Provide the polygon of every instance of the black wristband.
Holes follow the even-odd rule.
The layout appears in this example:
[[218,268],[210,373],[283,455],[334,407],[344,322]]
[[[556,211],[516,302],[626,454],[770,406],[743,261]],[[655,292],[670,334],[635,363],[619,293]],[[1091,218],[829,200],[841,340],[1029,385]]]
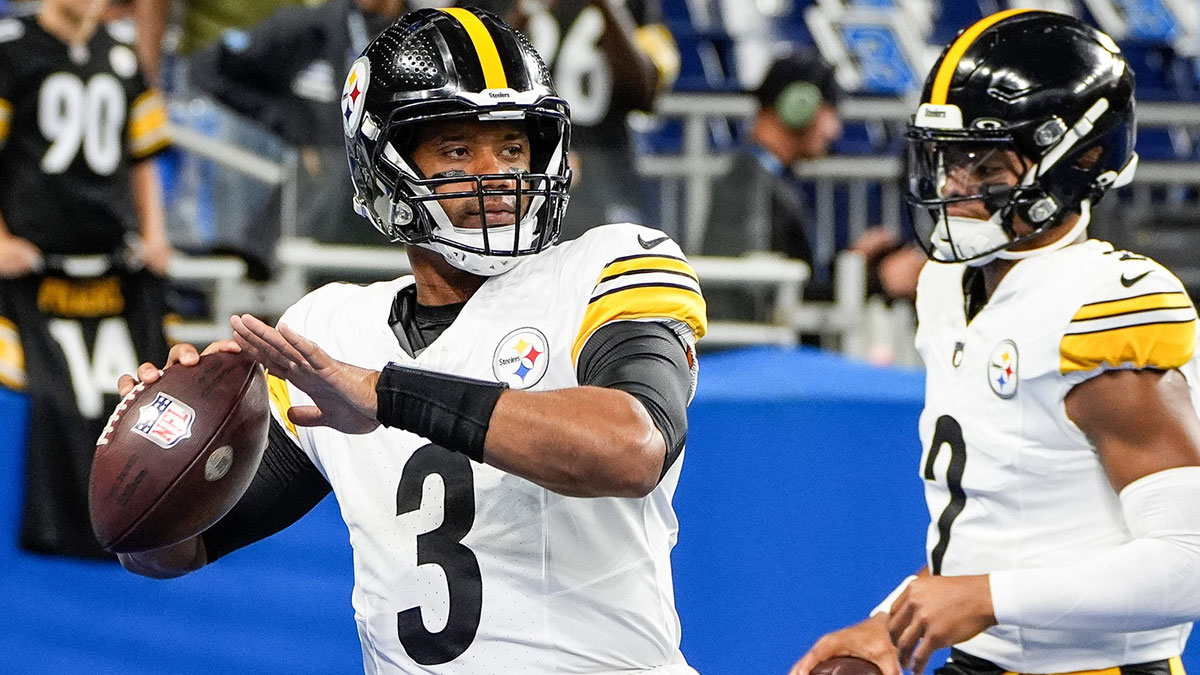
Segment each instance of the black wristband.
[[478,462],[483,462],[484,443],[491,416],[500,396],[508,387],[502,384],[397,365],[393,363],[384,367],[377,385],[377,420],[385,426],[403,429],[419,435],[447,449],[461,453]]

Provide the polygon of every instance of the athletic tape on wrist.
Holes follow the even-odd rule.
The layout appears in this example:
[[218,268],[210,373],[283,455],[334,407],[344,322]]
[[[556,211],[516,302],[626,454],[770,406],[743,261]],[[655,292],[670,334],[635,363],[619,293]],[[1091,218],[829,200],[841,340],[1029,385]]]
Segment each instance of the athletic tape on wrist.
[[491,416],[500,396],[508,387],[504,384],[390,364],[381,373],[377,386],[377,420],[385,426],[403,429],[417,434],[450,450],[463,453],[475,461],[483,462],[484,443]]

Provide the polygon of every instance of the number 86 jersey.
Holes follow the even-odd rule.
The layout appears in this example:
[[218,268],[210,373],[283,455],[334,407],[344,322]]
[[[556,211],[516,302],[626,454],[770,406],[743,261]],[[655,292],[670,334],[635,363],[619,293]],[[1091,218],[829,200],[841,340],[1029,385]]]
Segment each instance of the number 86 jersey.
[[[1157,263],[1094,239],[1019,261],[1004,277],[987,303],[968,323],[964,308],[964,265],[926,264],[918,284],[916,345],[927,367],[926,400],[919,427],[924,451],[920,468],[931,520],[926,541],[930,572],[947,575],[983,574],[1006,569],[1063,566],[1089,558],[1129,541],[1119,502],[1093,446],[1066,414],[1064,400],[1072,387],[1106,370],[1120,368],[1179,369],[1190,384],[1193,402],[1200,402],[1200,370],[1194,357],[1197,335],[1196,312],[1177,278]],[[958,647],[1013,672],[1056,673],[1147,662],[1179,655],[1190,626],[1126,634],[1082,633],[1025,629],[995,626]]]

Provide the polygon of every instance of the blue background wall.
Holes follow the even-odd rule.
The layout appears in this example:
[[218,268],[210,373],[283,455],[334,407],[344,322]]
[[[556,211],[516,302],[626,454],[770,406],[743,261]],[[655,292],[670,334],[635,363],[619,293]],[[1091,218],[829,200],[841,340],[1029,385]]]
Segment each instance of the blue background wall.
[[[915,429],[923,385],[920,374],[876,369],[819,353],[758,350],[702,357],[701,389],[692,407],[689,446],[676,504],[682,527],[674,557],[677,602],[683,623],[685,654],[702,674],[783,673],[822,632],[861,619],[901,578],[922,564],[925,517],[916,470],[920,452]],[[350,606],[351,568],[345,530],[332,499],[284,532],[185,578],[164,582],[135,577],[112,565],[43,558],[14,551],[24,401],[0,392],[0,474],[10,478],[0,500],[0,673],[361,673],[361,657]]]

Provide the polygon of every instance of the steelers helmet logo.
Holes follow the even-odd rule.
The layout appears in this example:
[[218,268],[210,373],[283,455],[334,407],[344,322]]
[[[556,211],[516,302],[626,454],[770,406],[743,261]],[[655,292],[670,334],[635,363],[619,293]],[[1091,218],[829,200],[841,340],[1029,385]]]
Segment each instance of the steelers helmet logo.
[[498,381],[507,384],[514,389],[527,389],[537,384],[546,373],[549,360],[548,343],[544,334],[535,328],[523,327],[508,333],[499,343],[493,356],[493,371]]
[[996,395],[1003,399],[1010,399],[1017,393],[1018,381],[1018,352],[1015,342],[1011,340],[1004,340],[995,347],[989,359],[988,376],[989,384]]
[[366,93],[370,78],[370,61],[364,56],[355,60],[351,67],[344,85],[341,100],[341,105],[344,124],[344,131],[347,137],[354,137],[360,127],[365,109]]

